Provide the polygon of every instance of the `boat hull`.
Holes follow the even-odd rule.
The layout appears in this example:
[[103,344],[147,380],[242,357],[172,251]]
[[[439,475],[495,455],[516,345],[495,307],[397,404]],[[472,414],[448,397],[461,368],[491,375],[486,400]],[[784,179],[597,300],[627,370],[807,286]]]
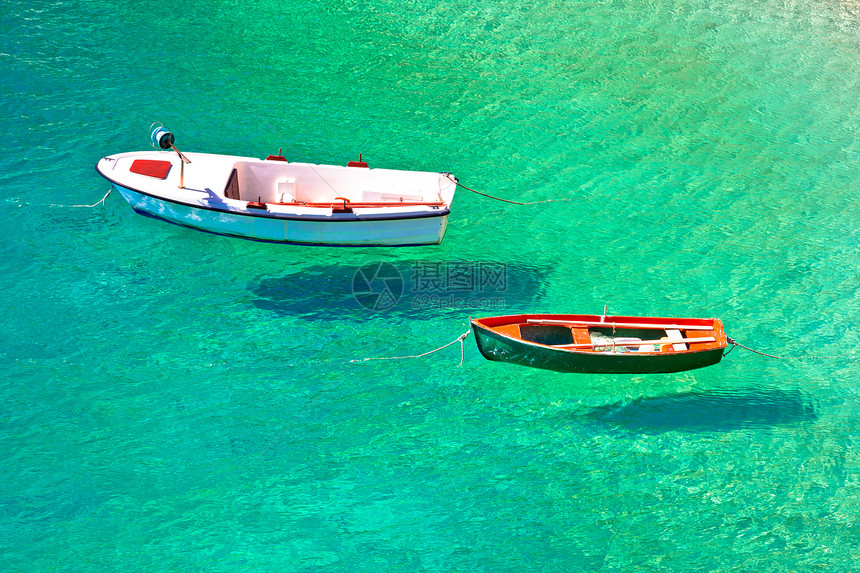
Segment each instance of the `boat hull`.
[[633,352],[625,353],[609,353],[585,352],[568,349],[557,348],[531,343],[500,334],[473,321],[472,325],[478,349],[485,358],[490,360],[567,373],[632,374],[669,373],[701,368],[719,363],[723,355],[723,348],[649,355],[645,356]]
[[222,210],[210,207],[196,206],[157,197],[114,183],[114,186],[137,213],[183,226],[220,235],[276,243],[328,246],[414,246],[440,244],[445,232],[449,210],[445,209],[438,214],[411,216],[396,218],[350,216],[313,218],[300,216],[274,215]]

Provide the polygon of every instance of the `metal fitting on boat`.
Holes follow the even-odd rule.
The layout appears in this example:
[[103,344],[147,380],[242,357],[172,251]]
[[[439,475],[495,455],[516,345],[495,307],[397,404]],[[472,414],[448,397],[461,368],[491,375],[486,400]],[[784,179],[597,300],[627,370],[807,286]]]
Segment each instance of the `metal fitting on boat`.
[[156,146],[166,150],[171,148],[175,140],[174,135],[161,125],[154,128],[151,134],[151,138],[153,146]]

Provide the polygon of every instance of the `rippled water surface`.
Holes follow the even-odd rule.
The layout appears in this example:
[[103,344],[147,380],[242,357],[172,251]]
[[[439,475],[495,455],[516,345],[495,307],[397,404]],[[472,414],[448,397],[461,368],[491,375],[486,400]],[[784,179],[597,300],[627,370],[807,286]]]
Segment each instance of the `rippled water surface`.
[[[0,405],[0,564],[3,571],[856,571],[860,565],[860,458],[858,454],[858,210],[860,110],[860,7],[852,1],[762,2],[407,2],[95,3],[1,2],[0,66],[4,134],[0,159],[3,288]],[[299,161],[344,164],[361,153],[370,166],[452,172],[468,187],[514,201],[557,201],[519,207],[459,190],[444,243],[436,247],[383,249],[277,246],[214,236],[140,217],[115,193],[91,209],[109,188],[92,167],[103,154],[146,148],[151,122],[165,122],[182,150],[262,156],[277,152]],[[362,360],[420,354],[445,345],[467,330],[468,317],[526,311],[600,313],[605,305],[617,314],[720,317],[735,340],[781,359],[737,349],[715,367],[667,376],[567,375],[487,362],[467,338],[462,366],[459,343],[414,360]],[[371,295],[390,287],[392,298],[353,295],[363,279]]]

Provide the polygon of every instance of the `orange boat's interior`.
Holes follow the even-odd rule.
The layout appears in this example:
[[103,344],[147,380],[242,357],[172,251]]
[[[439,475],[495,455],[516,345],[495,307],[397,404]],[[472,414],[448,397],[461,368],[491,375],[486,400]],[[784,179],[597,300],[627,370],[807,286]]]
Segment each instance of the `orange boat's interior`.
[[532,343],[579,352],[630,352],[648,354],[701,351],[727,347],[727,341],[720,319],[692,319],[582,315],[517,315],[513,316],[476,319],[476,323],[504,336]]

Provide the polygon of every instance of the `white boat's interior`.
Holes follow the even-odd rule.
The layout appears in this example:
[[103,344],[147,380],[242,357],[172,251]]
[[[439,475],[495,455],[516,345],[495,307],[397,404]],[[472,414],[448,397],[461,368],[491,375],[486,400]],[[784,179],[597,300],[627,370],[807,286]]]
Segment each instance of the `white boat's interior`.
[[[205,193],[208,199],[201,195],[199,201],[248,202],[256,202],[300,208],[331,206],[333,202],[352,207],[383,208],[402,207],[433,208],[429,205],[450,205],[456,189],[456,179],[443,173],[301,163],[201,153],[185,153],[189,162],[184,164],[174,151],[148,151],[113,155],[102,159],[97,166],[98,170],[109,179],[126,187],[170,199],[181,199],[191,193]],[[155,166],[153,173],[145,172]]]
[[248,201],[257,201],[265,203],[329,203],[344,198],[351,203],[434,203],[449,204],[453,194],[453,182],[440,173],[375,169],[277,161],[236,161],[224,191],[226,198]]

